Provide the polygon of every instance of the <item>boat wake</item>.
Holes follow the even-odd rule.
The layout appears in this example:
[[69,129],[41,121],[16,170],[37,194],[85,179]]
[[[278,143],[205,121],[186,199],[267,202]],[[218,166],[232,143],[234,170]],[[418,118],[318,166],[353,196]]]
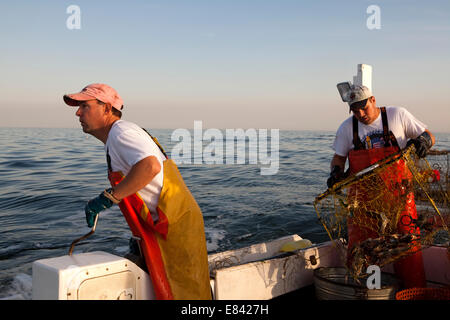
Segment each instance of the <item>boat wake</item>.
[[20,273],[15,276],[10,284],[2,288],[0,292],[0,300],[32,300],[32,278],[29,274]]

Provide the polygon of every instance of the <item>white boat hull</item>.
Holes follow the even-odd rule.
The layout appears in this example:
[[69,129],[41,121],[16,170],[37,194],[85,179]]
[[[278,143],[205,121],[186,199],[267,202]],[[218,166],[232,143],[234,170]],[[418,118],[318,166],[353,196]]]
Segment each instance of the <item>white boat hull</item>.
[[[327,242],[287,254],[283,254],[280,249],[285,243],[302,239],[297,235],[291,235],[273,241],[262,243],[239,249],[209,255],[212,296],[217,300],[262,300],[271,299],[314,284],[313,270],[320,267],[338,267],[343,265],[332,242]],[[104,252],[90,252],[40,260],[33,262],[33,275],[32,298],[39,300],[45,299],[58,300],[90,300],[113,299],[151,300],[155,298],[149,275],[130,260]],[[430,286],[450,285],[450,258],[446,247],[434,246],[423,250],[426,276]],[[385,266],[383,272],[393,272],[392,266]]]

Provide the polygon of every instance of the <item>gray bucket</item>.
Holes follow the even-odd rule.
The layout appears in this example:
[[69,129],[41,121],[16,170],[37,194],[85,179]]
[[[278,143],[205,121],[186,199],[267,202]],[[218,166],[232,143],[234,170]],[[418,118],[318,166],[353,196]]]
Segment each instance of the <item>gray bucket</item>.
[[382,272],[380,276],[381,289],[368,289],[366,286],[366,280],[362,279],[359,285],[348,273],[346,269],[342,267],[334,268],[324,268],[322,267],[314,270],[314,281],[316,296],[320,300],[395,300],[395,295],[400,283],[398,279],[393,275]]

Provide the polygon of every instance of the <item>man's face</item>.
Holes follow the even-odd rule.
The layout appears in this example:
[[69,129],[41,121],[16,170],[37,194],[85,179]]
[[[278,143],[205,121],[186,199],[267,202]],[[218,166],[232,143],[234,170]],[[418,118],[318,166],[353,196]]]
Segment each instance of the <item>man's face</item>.
[[368,98],[365,107],[356,109],[355,108],[351,108],[351,110],[357,119],[362,123],[367,125],[373,122],[378,116],[378,110],[376,107],[376,102],[375,97],[371,96],[373,97]]
[[105,105],[99,102],[95,99],[92,100],[84,101],[80,104],[76,113],[78,117],[84,133],[92,133],[97,130],[103,128],[105,125]]

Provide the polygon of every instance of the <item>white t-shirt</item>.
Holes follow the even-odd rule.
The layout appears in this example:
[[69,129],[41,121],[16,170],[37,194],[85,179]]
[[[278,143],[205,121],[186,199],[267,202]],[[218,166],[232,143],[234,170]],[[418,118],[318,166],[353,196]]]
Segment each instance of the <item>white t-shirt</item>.
[[[401,149],[405,148],[408,140],[417,137],[424,132],[427,127],[404,108],[400,107],[387,106],[386,110],[389,130],[393,133]],[[367,137],[370,137],[370,143],[373,148],[384,147],[383,130],[381,111],[376,120],[370,124],[366,125],[358,121],[358,135],[361,141],[367,149]],[[333,145],[333,149],[337,155],[346,157],[349,151],[354,149],[353,140],[353,131],[352,116],[351,116],[345,120],[338,129],[336,135]]]
[[126,177],[134,164],[145,158],[151,156],[155,156],[160,163],[161,167],[161,171],[154,177],[152,181],[139,191],[139,194],[142,198],[151,212],[153,217],[155,217],[156,210],[163,183],[163,162],[166,158],[148,134],[139,126],[131,122],[122,120],[118,120],[112,126],[105,145],[105,152],[108,152],[111,159],[111,163],[112,171],[121,171]]

